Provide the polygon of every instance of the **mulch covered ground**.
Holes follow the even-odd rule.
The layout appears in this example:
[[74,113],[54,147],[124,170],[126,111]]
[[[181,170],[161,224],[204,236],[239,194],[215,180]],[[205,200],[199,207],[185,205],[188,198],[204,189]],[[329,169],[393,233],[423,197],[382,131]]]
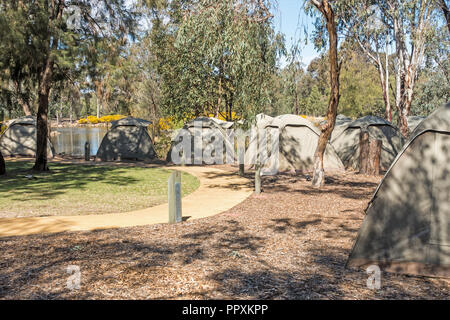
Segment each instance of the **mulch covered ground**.
[[[7,299],[219,299],[225,298],[288,299],[448,299],[450,281],[446,280],[383,273],[380,290],[367,289],[368,276],[364,270],[346,270],[344,266],[363,218],[363,212],[380,179],[348,173],[328,177],[326,186],[322,191],[312,189],[306,176],[285,175],[263,178],[264,194],[252,196],[233,209],[216,216],[175,225],[161,225],[91,232],[4,238],[0,240],[0,298]],[[69,265],[79,265],[81,273],[81,289],[71,291],[66,287],[70,274],[66,271]]]

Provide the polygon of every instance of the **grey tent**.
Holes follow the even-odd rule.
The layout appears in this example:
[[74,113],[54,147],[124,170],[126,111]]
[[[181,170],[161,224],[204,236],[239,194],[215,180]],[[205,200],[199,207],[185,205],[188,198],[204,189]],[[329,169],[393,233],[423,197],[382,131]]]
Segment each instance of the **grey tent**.
[[[260,117],[260,122],[256,124],[259,128],[263,128],[268,136],[268,141],[271,141],[276,131],[278,132],[279,138],[278,171],[312,171],[314,156],[320,134],[317,128],[309,121],[297,115],[287,114],[272,118],[268,116]],[[324,168],[327,170],[344,170],[344,166],[335,151],[332,145],[328,143],[324,156]],[[254,158],[253,154],[257,148],[249,146],[246,156],[247,159]],[[272,141],[268,146],[269,149],[272,148]]]
[[413,130],[427,117],[419,116],[409,116],[408,118],[407,116],[408,126],[409,132],[415,131]]
[[[185,124],[183,128],[176,133],[172,140],[170,149],[166,158],[168,162],[175,162],[180,161],[186,164],[216,164],[225,163],[228,157],[230,161],[234,161],[234,141],[231,140],[229,135],[232,133],[232,123],[213,118],[205,117],[198,117]],[[217,139],[222,141],[218,146],[222,151],[216,149],[214,143]],[[177,159],[172,158],[175,154]],[[188,142],[185,146],[184,142]],[[217,150],[220,154],[216,153]]]
[[153,143],[148,133],[147,128],[152,122],[146,120],[129,117],[112,122],[111,128],[104,137],[97,152],[96,160],[106,161],[125,160],[132,160],[149,161],[156,158],[156,153],[153,146]]
[[[7,129],[0,138],[0,150],[4,156],[26,156],[35,157],[36,153],[36,137],[37,133],[36,128],[36,119],[31,116],[27,116],[11,121]],[[47,157],[51,159],[54,155],[52,144],[49,139],[47,139]]]
[[391,166],[375,192],[366,211],[366,215],[347,263],[348,266],[364,266],[375,264],[387,271],[432,276],[450,277],[450,104],[435,111],[416,128]]
[[267,157],[270,156],[271,142],[275,136],[279,136],[280,128],[282,125],[281,121],[270,116],[261,113],[261,114],[256,115],[255,120],[256,120],[252,127],[250,132],[247,132],[246,143],[246,147],[244,161],[247,166],[252,167],[256,164],[257,156],[257,148],[258,144],[257,139],[257,134],[265,135],[265,137],[259,137],[260,141],[264,141],[267,145],[266,146],[266,154],[261,156],[264,159],[261,159],[263,168],[272,165],[268,161]]
[[[280,171],[290,170],[294,169],[300,171],[313,171],[313,166],[314,154],[317,146],[320,133],[318,129],[309,121],[297,115],[288,114],[275,117],[282,123],[280,130],[280,154],[282,155],[280,159]],[[344,170],[344,166],[335,151],[332,145],[328,142],[324,156],[324,168],[327,170]]]
[[[346,116],[342,114],[338,114],[336,117],[335,126],[336,127],[348,124],[353,121],[352,118]],[[325,125],[327,122],[327,120],[324,120],[320,122],[320,125]]]
[[404,141],[398,129],[389,122],[379,117],[373,116],[366,116],[341,126],[337,126],[333,132],[330,140],[336,151],[346,168],[359,169],[359,145],[360,141],[359,138],[362,130],[367,130],[370,136],[374,138],[382,141],[381,166],[383,170],[387,170],[394,159],[403,146]]

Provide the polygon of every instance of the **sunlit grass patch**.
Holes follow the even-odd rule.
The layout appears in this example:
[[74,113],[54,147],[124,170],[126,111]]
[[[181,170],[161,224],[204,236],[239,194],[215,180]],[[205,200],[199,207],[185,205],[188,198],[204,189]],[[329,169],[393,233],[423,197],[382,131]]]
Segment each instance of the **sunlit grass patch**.
[[[146,208],[167,202],[167,182],[170,175],[170,170],[156,168],[99,166],[71,164],[50,164],[51,171],[47,173],[36,173],[29,171],[34,163],[26,161],[19,162],[7,162],[7,175],[0,178],[0,217],[38,216],[57,215],[78,215],[116,213]],[[186,195],[198,188],[199,182],[197,178],[186,173],[182,173],[182,195]]]

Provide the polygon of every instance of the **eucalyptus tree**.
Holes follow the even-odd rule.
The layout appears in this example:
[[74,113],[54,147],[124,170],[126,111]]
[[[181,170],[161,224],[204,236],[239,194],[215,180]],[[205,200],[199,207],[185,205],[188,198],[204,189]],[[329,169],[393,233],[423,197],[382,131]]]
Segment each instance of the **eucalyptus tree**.
[[112,0],[108,1],[98,0],[93,1],[81,0],[77,1],[63,0],[33,0],[28,1],[14,0],[2,3],[0,10],[0,19],[2,23],[3,45],[20,54],[10,59],[9,63],[0,65],[3,70],[11,70],[17,66],[22,70],[27,70],[31,78],[36,80],[37,84],[38,107],[37,114],[37,141],[36,160],[33,169],[39,171],[48,171],[47,158],[48,113],[50,92],[56,80],[69,79],[71,71],[88,66],[95,59],[97,43],[109,39],[117,40],[132,35],[136,22],[135,15],[131,9],[127,7],[125,0]]
[[[318,188],[322,187],[325,182],[324,168],[323,159],[325,150],[330,137],[335,125],[340,95],[339,91],[340,89],[339,76],[341,64],[338,58],[338,45],[337,22],[335,11],[330,1],[326,0],[310,0],[310,2],[317,10],[322,18],[316,19],[317,35],[317,39],[322,38],[323,41],[324,37],[328,43],[329,72],[330,74],[330,92],[326,120],[325,124],[321,125],[321,133],[318,140],[318,144],[314,156],[314,169],[312,181],[313,187]],[[307,10],[313,15],[317,12],[307,7]],[[323,31],[325,28],[329,37],[325,36]],[[315,43],[321,43],[319,41]]]
[[272,15],[269,10],[269,2],[261,0],[242,1],[238,0],[194,0],[192,1],[171,1],[166,13],[169,19],[159,16],[153,19],[153,32],[152,41],[156,47],[155,51],[158,59],[158,69],[162,82],[162,104],[166,112],[177,117],[182,117],[187,114],[199,115],[205,112],[217,113],[224,110],[229,120],[233,111],[248,119],[267,108],[271,102],[271,85],[276,68],[276,58],[283,48],[281,35],[275,34],[272,24]]
[[[394,47],[393,58],[395,78],[394,100],[401,131],[404,136],[408,136],[408,127],[407,118],[410,114],[416,81],[418,77],[427,47],[436,41],[436,32],[442,19],[439,2],[434,0],[347,0],[340,2],[339,13],[343,26],[347,30],[347,35],[353,37],[378,69],[385,100],[387,118],[389,119],[390,106],[389,93],[389,78],[388,47],[392,43]],[[382,55],[379,51],[385,51]]]

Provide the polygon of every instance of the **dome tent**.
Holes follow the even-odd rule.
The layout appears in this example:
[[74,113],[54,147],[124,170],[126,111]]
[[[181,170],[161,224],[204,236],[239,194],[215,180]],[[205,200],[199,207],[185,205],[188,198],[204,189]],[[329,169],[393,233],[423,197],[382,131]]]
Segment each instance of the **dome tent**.
[[[317,128],[309,121],[299,116],[290,114],[285,114],[274,118],[267,116],[260,116],[256,126],[261,129],[264,129],[268,136],[267,140],[270,141],[276,131],[279,135],[278,172],[295,170],[300,171],[312,171],[313,167],[314,155],[320,134]],[[344,170],[343,164],[337,155],[332,145],[328,143],[324,156],[324,168],[327,170]],[[250,146],[246,154],[246,159],[256,158],[254,154],[257,148]],[[268,150],[270,155],[271,144],[269,143]]]
[[[222,147],[223,153],[223,157],[221,160],[225,164],[227,156],[234,161],[234,143],[230,140],[229,135],[233,133],[232,123],[209,117],[197,117],[184,125],[182,129],[178,131],[174,138],[172,139],[171,146],[166,159],[169,162],[173,162],[172,155],[173,152],[178,152],[181,161],[184,161],[185,164],[202,164],[206,163],[203,158],[205,152],[209,154],[209,151],[211,151],[211,156],[216,157],[214,150],[210,150],[210,144],[214,142],[217,136],[223,141]],[[183,155],[183,148],[182,143],[185,139],[190,139],[190,158],[186,159],[187,155]],[[195,144],[195,137],[199,137],[202,141],[200,145]],[[201,157],[196,158],[196,154]]]
[[[35,157],[36,153],[36,141],[37,137],[36,122],[36,118],[31,116],[21,117],[10,122],[9,126],[0,138],[0,149],[4,157],[5,156],[24,156]],[[47,137],[47,157],[51,158],[54,156],[53,147],[49,139]]]
[[[299,116],[288,114],[275,117],[281,122],[280,131],[280,153],[282,156],[280,159],[280,171],[292,170],[293,169],[300,171],[312,171],[314,164],[314,156],[317,146],[320,134],[319,130],[309,121]],[[329,170],[344,170],[344,166],[335,151],[332,145],[328,142],[324,155],[324,169]]]
[[148,133],[147,128],[152,122],[146,120],[128,117],[112,122],[111,128],[104,137],[97,152],[96,159],[98,161],[134,160],[149,161],[156,158],[156,153],[154,150],[153,143]]
[[[256,129],[260,130],[260,132],[264,132],[267,143],[272,140],[275,134],[279,134],[279,127],[281,124],[279,121],[268,115],[262,114],[258,114],[255,118],[255,122],[252,126],[249,137],[246,137],[246,147],[244,159],[245,164],[251,167],[256,164],[257,154],[257,146]],[[270,146],[267,146],[268,156],[270,150]],[[268,163],[263,163],[263,167],[269,165]],[[259,138],[264,140],[264,137]],[[268,161],[263,159],[263,162]]]
[[[336,117],[335,126],[335,128],[339,126],[342,126],[347,124],[353,121],[352,118],[346,116],[342,114],[338,114]],[[321,125],[325,125],[327,122],[327,120],[324,120],[319,123]]]
[[347,263],[348,267],[366,266],[374,263],[387,271],[430,276],[450,277],[450,181],[449,177],[450,167],[450,104],[438,109],[417,127],[395,159],[375,192],[366,211],[366,216],[360,230]]
[[335,128],[333,132],[330,140],[336,151],[346,168],[359,169],[359,156],[360,134],[362,130],[367,130],[372,138],[377,139],[382,141],[382,147],[380,163],[383,170],[387,170],[399,151],[400,151],[404,141],[398,129],[389,122],[379,117],[373,116],[365,116],[349,123]]

